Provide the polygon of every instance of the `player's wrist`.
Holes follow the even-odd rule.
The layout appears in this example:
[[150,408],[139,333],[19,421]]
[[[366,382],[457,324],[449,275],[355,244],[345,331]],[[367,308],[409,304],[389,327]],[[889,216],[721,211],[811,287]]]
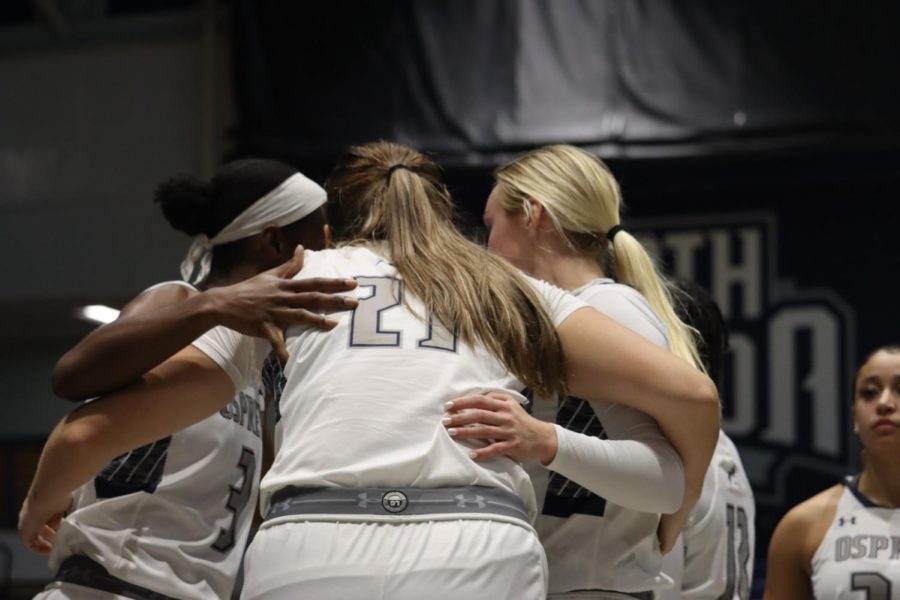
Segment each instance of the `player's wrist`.
[[231,312],[229,311],[228,296],[222,291],[227,288],[211,288],[196,296],[196,306],[193,313],[194,317],[201,326],[207,330],[219,325],[228,327],[231,317]]
[[40,515],[66,512],[71,504],[72,500],[71,493],[62,493],[48,489],[44,489],[38,484],[31,487],[23,502],[23,510],[29,511],[33,514],[40,514]]
[[541,450],[539,458],[542,464],[546,466],[550,464],[555,460],[558,450],[558,437],[556,427],[551,423],[541,422]]

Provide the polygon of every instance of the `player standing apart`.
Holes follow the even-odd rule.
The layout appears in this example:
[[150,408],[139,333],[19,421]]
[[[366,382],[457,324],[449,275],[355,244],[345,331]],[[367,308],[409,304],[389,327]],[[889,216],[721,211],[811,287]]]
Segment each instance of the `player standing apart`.
[[894,600],[900,592],[900,409],[900,346],[885,346],[871,353],[857,371],[854,382],[852,412],[854,429],[860,440],[862,469],[860,473],[796,506],[785,515],[774,532],[769,548],[765,600]]

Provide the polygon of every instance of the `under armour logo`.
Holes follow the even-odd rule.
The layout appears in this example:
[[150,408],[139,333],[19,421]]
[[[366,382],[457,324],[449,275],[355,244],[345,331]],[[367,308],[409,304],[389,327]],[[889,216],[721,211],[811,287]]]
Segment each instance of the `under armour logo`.
[[839,517],[838,520],[839,526],[843,526],[848,522],[852,525],[856,525],[856,517],[854,516],[847,519],[843,517]]
[[454,497],[457,501],[456,506],[461,508],[465,508],[469,504],[475,505],[479,508],[483,509],[486,505],[481,495],[476,495],[474,499],[468,499],[462,494],[458,494]]
[[381,502],[381,497],[375,498],[369,498],[366,492],[358,493],[357,497],[360,501],[356,504],[360,507],[365,508],[368,503]]

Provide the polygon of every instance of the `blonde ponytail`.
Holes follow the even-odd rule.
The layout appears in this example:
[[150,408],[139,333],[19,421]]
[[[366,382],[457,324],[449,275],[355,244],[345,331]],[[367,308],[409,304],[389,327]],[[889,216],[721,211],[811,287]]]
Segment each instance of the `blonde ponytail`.
[[706,370],[700,358],[698,347],[699,334],[696,330],[683,322],[675,312],[674,301],[668,281],[658,270],[640,242],[625,230],[620,230],[614,237],[612,245],[617,280],[637,289],[647,300],[668,329],[669,349],[674,355],[686,360],[705,373]]
[[698,333],[678,318],[673,306],[673,300],[667,280],[660,273],[639,241],[624,230],[618,230],[610,244],[606,234],[620,223],[621,193],[617,182],[605,164],[596,157],[576,147],[568,145],[553,145],[537,149],[499,168],[495,173],[496,182],[502,187],[501,206],[510,214],[522,213],[530,207],[527,201],[531,197],[542,205],[559,233],[573,250],[595,259],[602,265],[610,258],[618,281],[633,287],[642,293],[667,327],[671,352],[704,372],[698,349]]

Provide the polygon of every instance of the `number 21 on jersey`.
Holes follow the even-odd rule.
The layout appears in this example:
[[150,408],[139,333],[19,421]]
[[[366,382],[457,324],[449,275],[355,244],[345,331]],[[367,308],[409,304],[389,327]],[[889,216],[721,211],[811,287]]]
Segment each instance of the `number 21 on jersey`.
[[[361,298],[351,317],[349,345],[353,347],[400,347],[403,331],[395,329],[387,329],[383,323],[384,314],[401,305],[403,301],[403,283],[397,278],[381,276],[360,276],[355,278],[360,288],[372,288],[369,297]],[[457,344],[457,337],[442,326],[429,314],[427,320],[427,334],[417,341],[416,347],[456,352]]]

